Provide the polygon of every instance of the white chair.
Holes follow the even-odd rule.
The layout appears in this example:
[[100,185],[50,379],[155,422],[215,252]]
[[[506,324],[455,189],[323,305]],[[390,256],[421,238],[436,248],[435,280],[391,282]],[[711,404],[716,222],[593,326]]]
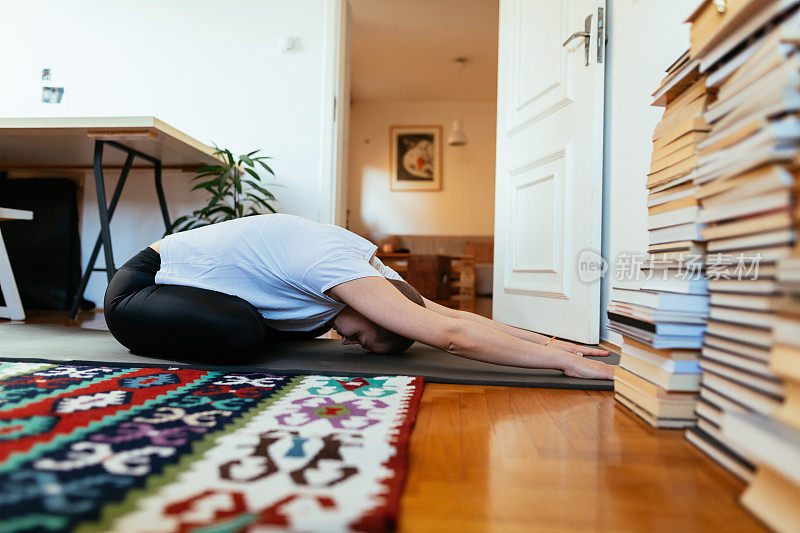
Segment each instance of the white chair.
[[[0,317],[15,320],[25,320],[25,315],[5,245],[0,231],[0,290],[5,301],[5,306],[0,306]],[[0,221],[13,220],[33,220],[33,211],[31,211],[5,208],[0,208]]]

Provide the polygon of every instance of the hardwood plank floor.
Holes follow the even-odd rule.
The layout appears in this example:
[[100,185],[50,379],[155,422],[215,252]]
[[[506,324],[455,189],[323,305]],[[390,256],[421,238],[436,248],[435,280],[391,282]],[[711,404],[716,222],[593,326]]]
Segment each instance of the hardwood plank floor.
[[615,403],[611,392],[533,389],[432,384],[427,385],[411,442],[409,475],[401,509],[400,531],[676,531],[761,531],[759,524],[737,504],[736,499],[745,486],[689,444],[681,431],[653,430]]
[[[661,531],[762,531],[762,527],[735,501],[745,485],[686,442],[681,431],[652,429],[616,403],[611,392],[427,384],[410,445],[410,467],[401,506],[399,532],[452,532]],[[81,312],[75,321],[68,320],[65,312],[29,312],[28,323],[48,323],[105,329],[101,312]]]

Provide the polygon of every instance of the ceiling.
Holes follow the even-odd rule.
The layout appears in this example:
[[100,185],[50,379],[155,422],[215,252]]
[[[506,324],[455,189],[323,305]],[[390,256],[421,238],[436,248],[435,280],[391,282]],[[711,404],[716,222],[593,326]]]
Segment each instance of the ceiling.
[[[365,101],[492,101],[496,100],[498,8],[498,0],[348,0],[352,10],[351,53],[352,98],[354,102]],[[460,72],[454,61],[455,57],[465,57],[469,60]]]

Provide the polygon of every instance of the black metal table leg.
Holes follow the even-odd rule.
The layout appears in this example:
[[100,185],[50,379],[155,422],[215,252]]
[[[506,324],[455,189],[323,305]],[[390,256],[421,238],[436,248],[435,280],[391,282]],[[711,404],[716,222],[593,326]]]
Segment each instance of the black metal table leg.
[[[97,195],[101,230],[75,296],[70,312],[70,318],[74,318],[76,314],[92,272],[105,270],[109,283],[116,271],[114,263],[110,231],[110,222],[122,192],[134,158],[138,157],[154,164],[155,183],[156,191],[165,227],[168,233],[171,224],[161,178],[162,165],[161,161],[149,155],[122,145],[115,141],[96,140],[94,155],[94,173]],[[103,153],[105,144],[111,146],[127,153],[127,158],[118,181],[110,205],[106,205],[104,176],[102,167]],[[94,269],[101,245],[103,249],[106,263],[105,269]]]
[[[74,318],[76,314],[90,277],[96,263],[102,243],[102,236],[100,233],[97,238],[91,255],[89,260],[70,310],[70,318]],[[129,152],[118,181],[111,201],[108,208],[108,215],[109,221],[112,218],[126,181],[134,159],[135,155]]]
[[114,141],[104,141],[109,145],[125,152],[134,154],[135,156],[150,162],[154,165],[155,186],[160,208],[165,225],[165,229],[169,230],[171,223],[162,184],[162,164],[160,160],[142,152],[129,148]]
[[170,225],[171,225],[168,209],[162,184],[161,167],[161,161],[154,161],[154,169],[155,185],[161,211],[165,226],[166,233],[171,233]]
[[102,242],[105,259],[105,269],[109,283],[115,272],[115,268],[111,243],[110,226],[102,165],[104,142],[100,140],[95,141],[94,166],[94,172],[100,221]]

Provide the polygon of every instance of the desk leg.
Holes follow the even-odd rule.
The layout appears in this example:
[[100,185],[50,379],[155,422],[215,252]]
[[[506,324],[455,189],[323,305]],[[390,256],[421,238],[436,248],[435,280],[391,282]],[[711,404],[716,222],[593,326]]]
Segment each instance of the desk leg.
[[[89,277],[93,271],[105,270],[109,283],[113,277],[116,269],[114,263],[110,232],[110,221],[119,199],[134,158],[138,157],[153,163],[155,172],[155,184],[162,216],[168,233],[171,224],[162,184],[161,173],[162,168],[161,161],[151,156],[125,146],[111,140],[96,140],[94,155],[94,172],[101,230],[71,308],[70,318],[74,318],[88,282]],[[126,161],[116,187],[110,205],[106,205],[104,177],[102,166],[103,152],[105,144],[127,153]],[[106,265],[105,269],[94,269],[101,244],[104,251]]]
[[[91,255],[70,310],[70,318],[74,318],[76,314],[90,277],[94,269],[101,245],[103,244],[103,236],[101,231],[97,238]],[[128,153],[111,201],[107,210],[109,224],[119,200],[135,156],[133,153]]]
[[94,161],[94,173],[97,195],[102,242],[106,265],[105,269],[109,283],[115,272],[115,268],[111,243],[110,226],[102,165],[104,142],[97,139],[95,142]]
[[170,230],[171,223],[162,183],[161,165],[161,161],[154,161],[154,167],[155,185],[160,207],[165,226],[166,233],[171,233],[171,228]]
[[0,234],[0,294],[2,294],[5,301],[5,306],[0,306],[0,317],[15,320],[25,320],[25,315],[24,311],[10,262],[1,233]]

